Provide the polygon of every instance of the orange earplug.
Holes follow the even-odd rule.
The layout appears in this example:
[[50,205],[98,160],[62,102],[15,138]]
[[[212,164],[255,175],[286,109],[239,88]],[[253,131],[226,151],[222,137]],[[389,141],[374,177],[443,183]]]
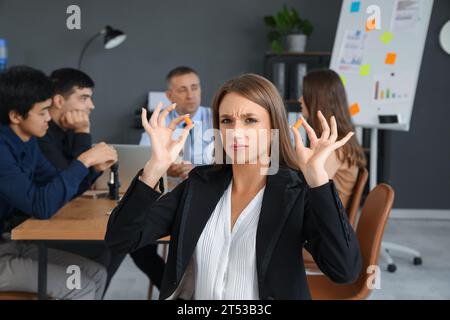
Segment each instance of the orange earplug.
[[295,129],[299,129],[300,125],[301,126],[303,122],[303,118],[299,118],[293,126]]
[[189,116],[184,117],[184,120],[187,126],[191,126],[192,125],[192,121]]

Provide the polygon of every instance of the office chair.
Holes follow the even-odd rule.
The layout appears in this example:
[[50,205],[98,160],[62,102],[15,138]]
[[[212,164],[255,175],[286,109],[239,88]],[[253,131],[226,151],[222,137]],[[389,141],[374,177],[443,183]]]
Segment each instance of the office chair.
[[361,201],[365,186],[368,180],[368,170],[365,168],[360,168],[358,174],[358,178],[353,190],[351,199],[347,209],[349,223],[353,228],[356,231],[357,215],[361,205]]
[[387,265],[387,271],[392,273],[396,271],[397,267],[390,253],[394,251],[408,255],[413,257],[413,265],[422,265],[422,258],[420,252],[414,249],[405,246],[390,242],[383,241],[382,244],[381,257],[386,261]]
[[354,283],[345,285],[334,283],[324,275],[307,275],[307,279],[309,286],[312,299],[323,300],[333,300],[350,299],[355,300],[366,299],[372,291],[369,285],[373,277],[372,266],[377,266],[381,246],[381,242],[386,224],[393,205],[394,197],[394,191],[388,184],[379,184],[370,192],[366,200],[362,209],[361,217],[358,224],[356,233],[360,246],[362,258],[362,268],[359,277]]
[[37,293],[21,292],[0,292],[0,300],[38,300],[38,298]]
[[[357,180],[355,185],[353,189],[352,195],[347,209],[348,219],[351,226],[356,230],[356,220],[358,212],[360,208],[361,200],[364,189],[368,179],[368,170],[365,168],[360,168],[358,174]],[[303,256],[305,268],[310,272],[320,272],[311,255],[303,248]]]

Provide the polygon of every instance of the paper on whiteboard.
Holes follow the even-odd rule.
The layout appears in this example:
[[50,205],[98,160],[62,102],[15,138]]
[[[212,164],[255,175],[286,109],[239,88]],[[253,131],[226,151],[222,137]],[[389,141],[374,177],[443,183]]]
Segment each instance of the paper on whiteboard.
[[394,13],[393,13],[391,29],[394,31],[413,31],[418,26],[420,18],[420,0],[397,0],[394,7]]
[[342,44],[338,61],[338,70],[341,72],[355,73],[359,73],[360,67],[362,63],[367,35],[366,33],[359,30],[346,30]]
[[[411,100],[413,95],[412,89],[412,85],[411,81],[398,79],[394,72],[390,74],[379,74],[374,77],[373,89],[373,93],[372,100],[377,104],[384,104],[382,105],[399,103]],[[403,79],[411,79],[407,74]]]

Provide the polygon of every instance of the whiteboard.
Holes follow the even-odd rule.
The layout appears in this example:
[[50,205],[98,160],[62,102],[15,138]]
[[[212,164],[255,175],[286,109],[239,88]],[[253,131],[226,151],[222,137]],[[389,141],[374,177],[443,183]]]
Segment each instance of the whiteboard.
[[[353,123],[361,127],[409,131],[410,123],[425,41],[434,0],[343,0],[330,66],[335,71],[341,76],[347,92]],[[371,5],[379,7],[379,17],[375,11]],[[367,28],[367,21],[371,22]]]

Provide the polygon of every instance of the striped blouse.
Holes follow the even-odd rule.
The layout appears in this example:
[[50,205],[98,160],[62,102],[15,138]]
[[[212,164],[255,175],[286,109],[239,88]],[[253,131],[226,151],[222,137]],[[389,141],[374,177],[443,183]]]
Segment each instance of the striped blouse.
[[194,299],[203,300],[252,300],[259,299],[256,265],[256,234],[263,196],[265,188],[262,188],[241,213],[231,231],[231,196],[232,180],[226,191],[217,204],[200,237],[195,250],[194,256],[195,284]]

